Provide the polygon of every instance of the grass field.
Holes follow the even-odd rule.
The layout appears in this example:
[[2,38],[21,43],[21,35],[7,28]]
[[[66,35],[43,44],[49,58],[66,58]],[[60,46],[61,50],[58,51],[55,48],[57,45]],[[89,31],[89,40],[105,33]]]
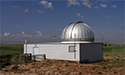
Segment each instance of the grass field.
[[[0,47],[0,55],[13,54],[17,53],[21,55],[23,55],[23,44],[1,44]],[[125,52],[125,45],[119,46],[121,45],[114,45],[114,55],[124,54]],[[104,46],[103,49],[103,54],[113,55],[113,45],[109,46]]]
[[[125,45],[113,45],[109,46],[103,46],[103,54],[114,55],[120,55],[118,54],[122,55],[120,54],[125,54]],[[114,49],[114,53],[113,51]]]
[[2,55],[13,54],[17,53],[21,55],[23,55],[23,44],[1,44],[0,47],[0,55]]

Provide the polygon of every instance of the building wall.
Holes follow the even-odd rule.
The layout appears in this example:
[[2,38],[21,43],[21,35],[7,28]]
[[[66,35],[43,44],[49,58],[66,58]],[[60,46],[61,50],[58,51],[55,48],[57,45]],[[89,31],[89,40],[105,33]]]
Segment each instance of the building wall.
[[101,60],[103,60],[103,47],[102,43],[81,43],[80,46],[80,62],[93,62]]
[[[75,46],[76,50],[75,48],[76,52],[75,53],[73,52],[69,52],[69,46],[74,46],[74,44],[69,44],[67,43],[63,44],[36,44],[36,47],[35,44],[27,44],[27,47],[25,43],[24,45],[24,52],[25,54],[27,49],[27,53],[31,53],[33,55],[41,54],[45,54],[46,55],[46,59],[51,59],[66,60],[76,61],[85,62],[92,62],[96,61],[103,60],[103,48],[102,43],[84,43],[76,44],[76,48]],[[73,57],[76,55],[76,58]]]
[[[35,44],[27,44],[27,47],[24,43],[24,53],[26,53],[26,49],[27,49],[27,53],[31,53],[32,55],[39,54],[46,54],[46,59],[53,59],[66,60],[79,61],[79,44],[76,44],[76,52],[75,53],[73,52],[69,52],[69,46],[74,46],[74,44],[36,44],[36,47]],[[76,58],[74,58],[74,53],[76,56]]]

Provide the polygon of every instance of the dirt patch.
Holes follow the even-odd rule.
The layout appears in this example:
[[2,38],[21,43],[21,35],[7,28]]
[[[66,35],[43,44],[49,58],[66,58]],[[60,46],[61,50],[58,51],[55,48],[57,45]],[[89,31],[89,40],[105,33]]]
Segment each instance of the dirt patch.
[[104,60],[100,62],[93,63],[89,63],[85,64],[86,63],[81,64],[77,62],[71,61],[55,60],[42,60],[38,62],[35,62],[24,64],[13,65],[7,66],[6,67],[1,69],[0,71],[0,75],[23,75],[21,74],[30,75],[63,75],[61,74],[66,75],[81,75],[79,74],[84,75],[82,74],[87,75],[103,74],[105,75],[109,74],[116,75],[121,75],[125,74],[125,69],[124,65],[125,57],[124,55],[112,56],[106,56],[105,54],[104,59]]

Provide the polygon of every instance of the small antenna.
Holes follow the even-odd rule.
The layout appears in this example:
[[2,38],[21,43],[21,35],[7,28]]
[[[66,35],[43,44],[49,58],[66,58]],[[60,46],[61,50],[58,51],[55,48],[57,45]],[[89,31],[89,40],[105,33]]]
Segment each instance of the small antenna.
[[27,53],[27,38],[25,38],[25,42],[26,48],[26,55]]
[[102,43],[104,43],[104,33],[102,33]]
[[27,44],[27,38],[25,38],[25,44]]

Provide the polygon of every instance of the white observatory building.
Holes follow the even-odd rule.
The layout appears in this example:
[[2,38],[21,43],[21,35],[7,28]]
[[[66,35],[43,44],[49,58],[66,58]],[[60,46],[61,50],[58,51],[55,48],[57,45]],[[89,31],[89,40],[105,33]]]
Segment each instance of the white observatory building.
[[80,63],[85,62],[93,62],[103,60],[103,47],[102,43],[95,43],[94,40],[94,34],[91,28],[86,24],[81,21],[77,21],[79,22],[73,22],[71,23],[63,29],[62,33],[61,38],[62,41],[58,43],[51,42],[51,43],[32,44],[24,44],[24,54],[27,53],[31,53],[33,55],[44,54],[46,55],[46,59],[53,59],[62,60],[79,61]]

